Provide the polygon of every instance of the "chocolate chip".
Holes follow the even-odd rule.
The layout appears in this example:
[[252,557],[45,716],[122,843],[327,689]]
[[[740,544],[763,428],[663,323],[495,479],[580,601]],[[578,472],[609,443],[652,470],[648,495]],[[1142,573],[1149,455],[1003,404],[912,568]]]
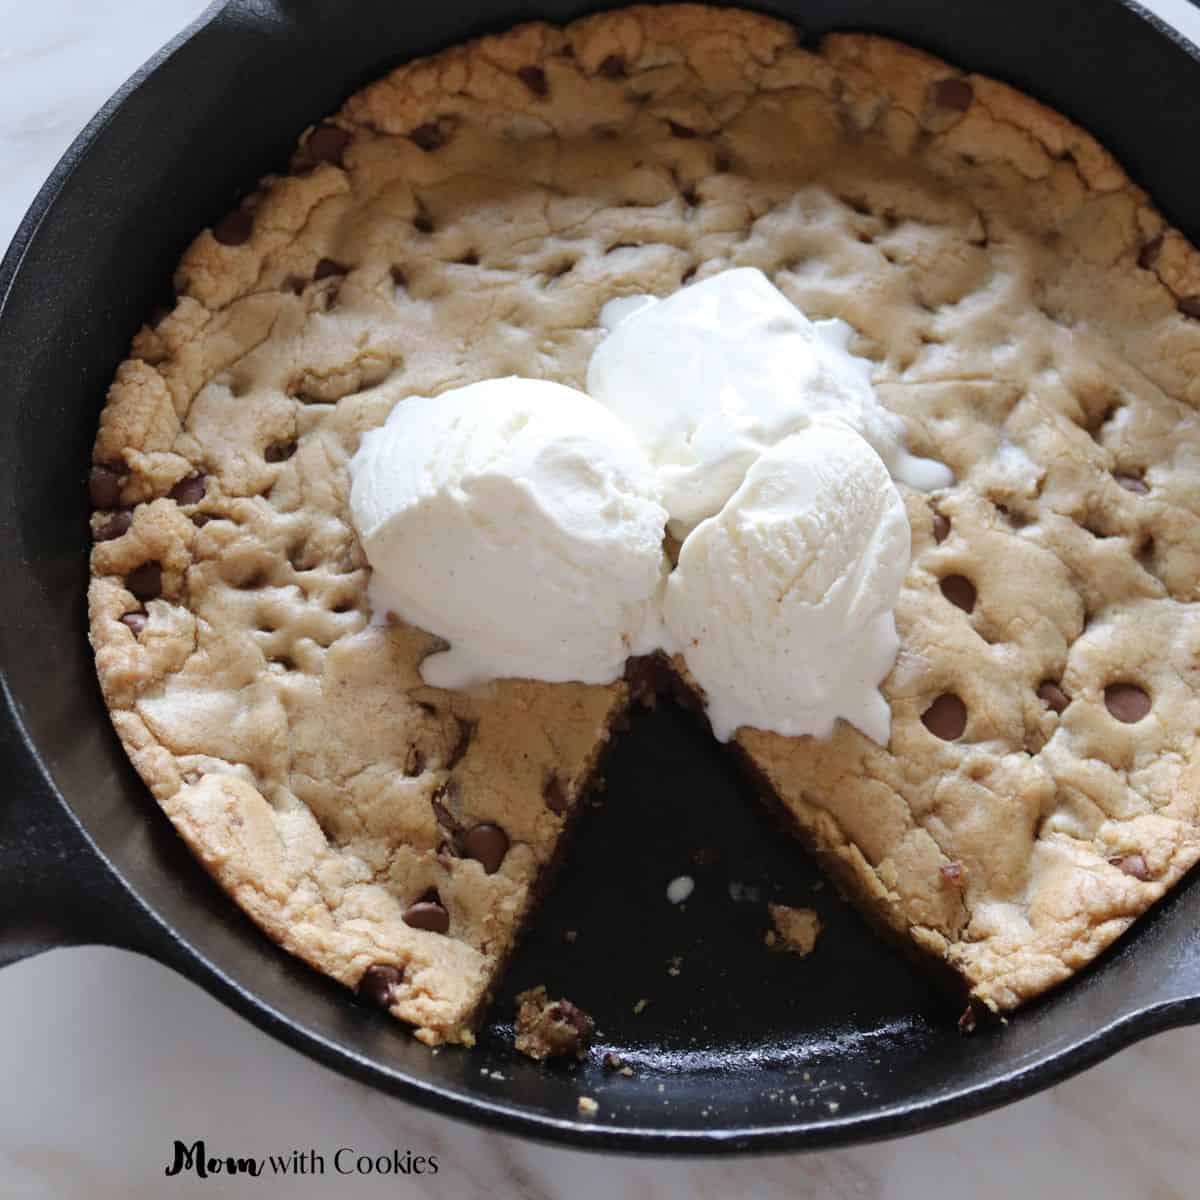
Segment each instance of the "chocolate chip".
[[443,830],[452,833],[459,828],[459,823],[446,806],[439,799],[435,798],[430,802],[436,821]]
[[253,213],[245,208],[238,208],[219,221],[212,229],[212,235],[221,244],[233,246],[243,244],[249,240],[253,230]]
[[969,614],[973,611],[976,601],[977,592],[975,586],[965,577],[957,574],[945,577],[940,582],[940,588],[944,597],[953,604]]
[[413,218],[414,229],[423,234],[430,234],[433,230],[433,221],[426,215],[420,214]]
[[169,492],[168,496],[179,504],[184,505],[191,505],[199,502],[206,495],[206,484],[207,476],[202,472],[179,481]]
[[146,627],[148,623],[148,614],[142,611],[135,611],[122,615],[119,619],[123,623],[131,630],[135,637],[139,637]]
[[348,268],[334,260],[327,258],[321,258],[314,267],[313,278],[314,282],[334,276],[344,276],[347,272]]
[[1151,269],[1157,261],[1163,245],[1163,234],[1158,234],[1140,248],[1137,258],[1137,265],[1143,269]]
[[961,736],[965,729],[967,714],[965,704],[956,694],[946,693],[938,696],[921,717],[922,722],[929,731],[939,738],[949,741],[954,740]]
[[428,152],[435,151],[446,143],[446,135],[440,125],[435,122],[427,122],[413,129],[408,135],[409,139],[422,150]]
[[517,76],[534,95],[541,98],[547,97],[549,91],[549,86],[544,70],[536,66],[527,66],[517,70]]
[[509,849],[509,839],[503,829],[493,823],[481,823],[470,830],[462,837],[462,850],[467,857],[475,859],[481,863],[486,873],[493,874],[499,869]]
[[1179,298],[1177,302],[1177,307],[1180,313],[1189,318],[1200,320],[1200,293]]
[[557,775],[552,775],[545,783],[543,789],[543,798],[548,809],[555,814],[561,814],[566,811],[568,804],[565,788]]
[[297,447],[295,441],[279,441],[268,445],[264,451],[264,459],[269,463],[279,463],[291,458],[295,453]]
[[94,541],[99,542],[112,540],[123,535],[130,528],[132,521],[132,515],[129,510],[123,509],[113,513],[111,517],[97,528],[94,533]]
[[939,512],[935,512],[933,518],[933,535],[936,542],[940,543],[945,540],[949,533],[951,528],[951,522],[945,515]]
[[105,466],[93,466],[89,472],[88,487],[92,507],[104,509],[115,508],[120,504],[120,476],[117,471]]
[[191,518],[193,524],[197,529],[202,528],[206,525],[213,519],[210,515],[202,513],[194,513]]
[[697,131],[687,126],[668,119],[668,125],[673,136],[683,139],[691,139],[697,137]]
[[376,963],[368,967],[359,981],[356,991],[360,998],[385,1010],[390,1007],[394,991],[404,980],[404,969],[391,964]]
[[972,85],[965,80],[957,78],[947,78],[934,83],[933,94],[934,103],[940,107],[965,112],[972,104],[974,97]]
[[160,596],[162,587],[162,568],[158,562],[147,562],[137,568],[125,578],[126,588],[138,599],[144,602]]
[[411,905],[403,914],[403,921],[411,927],[441,934],[448,933],[450,919],[447,911],[438,900],[426,900],[422,899]]
[[455,718],[457,726],[457,738],[455,744],[450,750],[444,765],[446,769],[453,769],[465,756],[475,733],[476,722],[463,718]]
[[315,162],[327,162],[338,166],[342,165],[344,151],[352,139],[351,135],[346,131],[333,124],[324,123],[317,126],[310,135],[304,147],[309,159]]
[[1149,487],[1140,476],[1114,473],[1114,479],[1124,489],[1134,494],[1145,495],[1150,491]]
[[696,207],[699,203],[699,197],[696,188],[691,186],[684,189],[681,193],[681,197],[687,206],[692,207]]
[[962,863],[958,861],[953,861],[941,865],[939,869],[941,875],[947,882],[957,885],[962,882],[965,874],[965,869]]
[[1147,692],[1137,685],[1126,683],[1111,684],[1105,689],[1104,696],[1106,707],[1112,716],[1123,723],[1136,723],[1143,719],[1151,710],[1151,701]]
[[615,53],[606,57],[599,65],[598,72],[603,76],[610,79],[615,79],[624,77],[626,73],[626,63],[623,57]]
[[1110,857],[1107,863],[1116,867],[1126,874],[1143,881],[1147,881],[1152,877],[1143,855],[1135,853],[1129,855]]
[[397,266],[390,267],[390,275],[394,286],[398,289],[406,288],[407,284],[407,278],[403,269]]
[[1070,700],[1056,682],[1047,680],[1041,683],[1038,688],[1036,694],[1046,705],[1050,709],[1060,715],[1069,704]]

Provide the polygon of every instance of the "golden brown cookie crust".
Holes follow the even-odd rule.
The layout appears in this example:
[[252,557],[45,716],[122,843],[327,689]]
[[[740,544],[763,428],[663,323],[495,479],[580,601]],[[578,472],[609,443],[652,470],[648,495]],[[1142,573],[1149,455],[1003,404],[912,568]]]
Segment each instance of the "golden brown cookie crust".
[[[836,35],[809,52],[788,25],[746,12],[685,5],[602,13],[561,29],[535,23],[404,66],[361,92],[301,140],[290,175],[267,177],[238,214],[199,236],[178,265],[174,311],[138,334],[109,394],[94,452],[101,474],[88,608],[99,676],[118,733],[142,776],[204,865],[268,934],[350,987],[375,963],[404,971],[384,1001],[426,1041],[466,1040],[628,690],[508,681],[471,696],[423,688],[417,666],[433,640],[406,626],[368,627],[365,564],[348,518],[346,465],[359,440],[400,398],[512,372],[580,385],[603,303],[614,295],[668,291],[729,266],[759,266],[811,316],[849,320],[885,402],[908,417],[913,450],[948,461],[958,483],[932,499],[907,492],[915,553],[897,614],[904,647],[885,688],[895,719],[886,750],[843,724],[827,742],[743,730],[739,744],[860,902],[902,937],[952,964],[979,1002],[1008,1009],[1083,967],[1196,862],[1200,657],[1200,257],[1088,134],[1014,90],[876,36]],[[495,872],[462,852],[466,832],[498,824],[510,844]],[[1123,684],[1149,696],[1149,714],[1130,724],[1110,712],[1105,690]],[[960,697],[964,729],[948,741],[926,726],[938,697]],[[412,927],[403,916],[422,899],[447,911],[448,932]],[[948,599],[953,575],[970,582],[971,612]]]

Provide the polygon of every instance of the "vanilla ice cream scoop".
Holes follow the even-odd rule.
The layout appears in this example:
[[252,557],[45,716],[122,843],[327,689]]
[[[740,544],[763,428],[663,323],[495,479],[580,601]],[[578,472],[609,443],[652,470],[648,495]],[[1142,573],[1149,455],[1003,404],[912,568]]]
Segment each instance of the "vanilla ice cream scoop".
[[871,363],[848,352],[851,328],[842,321],[811,322],[756,268],[726,270],[658,301],[651,297],[625,297],[609,303],[601,315],[610,332],[594,351],[588,368],[587,391],[632,427],[659,473],[672,534],[681,539],[704,518],[714,515],[737,488],[757,455],[822,415],[834,415],[855,429],[876,451],[894,477],[914,487],[929,489],[949,484],[953,477],[945,465],[912,456],[904,449],[904,421],[879,404],[870,381]]
[[719,513],[700,524],[683,543],[677,566],[667,582],[664,604],[669,649],[682,654],[693,677],[705,692],[708,714],[716,737],[727,741],[741,725],[792,735],[829,736],[839,716],[882,745],[890,735],[890,710],[878,687],[893,665],[899,646],[893,611],[910,560],[910,531],[904,504],[881,458],[861,436],[841,422],[821,419],[762,453]]
[[373,572],[368,595],[376,617],[388,611],[448,641],[449,649],[424,659],[421,676],[431,685],[453,689],[504,676],[603,684],[620,677],[627,657],[652,650],[661,640],[661,594],[666,568],[662,545],[665,517],[653,468],[632,434],[605,408],[573,388],[515,377],[480,382],[433,397],[415,396],[400,401],[381,428],[365,434],[351,465],[351,512]]

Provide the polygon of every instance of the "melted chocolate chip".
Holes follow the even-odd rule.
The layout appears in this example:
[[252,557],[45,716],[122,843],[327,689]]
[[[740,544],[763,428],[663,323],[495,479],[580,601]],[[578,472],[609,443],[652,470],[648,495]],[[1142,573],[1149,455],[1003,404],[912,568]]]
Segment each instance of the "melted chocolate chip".
[[94,466],[90,469],[88,483],[89,497],[93,507],[103,509],[116,508],[120,503],[120,476],[116,470],[105,466]]
[[964,733],[967,717],[967,712],[964,702],[956,694],[946,693],[938,696],[921,717],[922,722],[929,731],[937,737],[947,741],[956,740]]
[[264,451],[264,459],[269,463],[279,463],[291,458],[296,451],[296,443],[291,441],[280,441],[268,445]]
[[1137,258],[1137,265],[1143,269],[1151,269],[1157,261],[1163,245],[1163,236],[1159,234],[1144,244],[1140,248]]
[[1178,299],[1177,304],[1178,311],[1185,316],[1193,319],[1200,320],[1200,293],[1182,297]]
[[391,964],[376,963],[367,968],[357,985],[356,992],[360,998],[384,1010],[390,1007],[394,990],[403,982],[404,972],[402,968]]
[[123,535],[130,528],[132,521],[132,513],[128,510],[122,509],[114,512],[111,517],[97,528],[94,532],[94,541],[99,542],[112,540]]
[[203,472],[184,479],[177,483],[167,495],[179,504],[184,505],[191,505],[199,502],[206,495],[207,477]]
[[340,166],[343,160],[343,154],[352,139],[349,133],[333,124],[325,123],[317,126],[310,135],[304,147],[309,159],[315,163],[325,162]]
[[148,614],[142,611],[134,611],[123,615],[118,619],[131,630],[135,637],[139,637],[146,627],[148,623]]
[[951,522],[945,515],[939,512],[935,512],[933,518],[933,535],[936,542],[942,543],[949,534],[951,527]]
[[467,831],[462,838],[462,850],[465,855],[480,862],[486,873],[493,874],[499,869],[509,849],[509,839],[503,829],[493,823],[482,823]]
[[549,93],[549,86],[544,70],[536,66],[527,66],[517,70],[517,76],[534,95],[540,98],[546,97]]
[[945,598],[953,604],[969,614],[973,611],[976,601],[977,594],[975,586],[964,576],[955,574],[941,579],[940,588]]
[[441,828],[449,833],[456,831],[459,827],[459,823],[450,811],[440,800],[435,798],[430,802],[437,822]]
[[942,108],[964,112],[973,104],[974,92],[970,83],[965,80],[957,78],[946,78],[935,83],[933,89],[933,98],[936,105]]
[[613,54],[606,57],[599,65],[598,71],[600,75],[610,79],[616,79],[624,77],[626,73],[626,65],[625,60],[621,55]]
[[566,792],[561,780],[556,775],[552,775],[546,782],[543,788],[543,798],[548,809],[555,814],[562,814],[568,807]]
[[143,602],[160,597],[162,588],[162,568],[158,562],[147,562],[138,567],[125,578],[126,588],[138,599]]
[[1126,874],[1143,881],[1147,881],[1152,877],[1143,855],[1136,853],[1127,855],[1108,858],[1109,864],[1116,867]]
[[1142,495],[1148,494],[1150,488],[1140,476],[1114,473],[1114,480],[1123,488],[1132,493]]
[[440,934],[448,933],[450,922],[449,913],[437,899],[431,900],[422,899],[409,907],[403,914],[403,921],[411,927]]
[[697,137],[697,131],[687,126],[668,119],[668,125],[673,136],[683,139],[691,139]]
[[462,718],[456,718],[458,734],[455,744],[450,750],[444,765],[446,769],[451,769],[459,763],[465,756],[475,733],[476,722]]
[[347,268],[336,261],[328,258],[321,258],[314,267],[313,278],[314,282],[336,276],[344,276],[347,272]]
[[1105,689],[1104,696],[1106,707],[1112,716],[1123,723],[1136,723],[1143,719],[1151,710],[1151,700],[1147,692],[1137,685],[1126,683],[1111,684]]
[[253,213],[245,208],[239,208],[228,214],[212,228],[212,235],[221,244],[232,246],[241,245],[248,241],[253,231]]
[[1071,701],[1056,682],[1047,680],[1040,684],[1036,693],[1049,709],[1060,715]]
[[436,122],[427,122],[411,130],[408,136],[411,141],[423,151],[432,152],[442,147],[447,140],[446,135],[441,126]]

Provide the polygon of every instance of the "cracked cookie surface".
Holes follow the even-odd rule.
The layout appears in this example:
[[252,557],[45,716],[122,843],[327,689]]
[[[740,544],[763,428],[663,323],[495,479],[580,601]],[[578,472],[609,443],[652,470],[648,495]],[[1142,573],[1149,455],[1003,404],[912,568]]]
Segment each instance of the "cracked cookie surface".
[[908,418],[911,450],[947,461],[958,482],[932,498],[906,491],[914,558],[897,613],[903,649],[884,690],[894,712],[891,745],[882,749],[843,723],[828,742],[742,730],[739,745],[844,886],[883,926],[953,966],[979,1003],[1008,1009],[1072,974],[1112,941],[1200,857],[1200,607],[1200,257],[1088,135],[1014,90],[875,36],[835,35],[807,51],[790,26],[750,13],[685,5],[609,12],[560,29],[534,24],[398,68],[303,136],[291,165],[190,246],[176,272],[176,307],[140,332],[111,389],[96,441],[90,622],[99,676],[118,733],[143,778],[204,865],[254,920],[286,947],[438,1041],[467,1041],[629,689],[507,681],[468,695],[423,687],[417,668],[436,640],[403,624],[367,625],[366,566],[349,520],[347,463],[362,435],[404,398],[512,373],[581,386],[603,303],[617,295],[667,292],[730,266],[758,266],[811,317],[848,320],[885,403]]

